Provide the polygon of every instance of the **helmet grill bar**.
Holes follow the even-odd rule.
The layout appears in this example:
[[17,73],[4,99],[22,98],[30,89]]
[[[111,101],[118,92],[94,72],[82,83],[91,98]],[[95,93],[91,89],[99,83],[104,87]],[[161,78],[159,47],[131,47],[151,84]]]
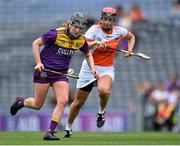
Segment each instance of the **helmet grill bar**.
[[116,18],[116,14],[105,13],[103,11],[101,17],[106,17],[115,19]]
[[78,20],[74,20],[73,22],[72,20],[72,24],[82,27],[85,27],[86,23],[82,21]]
[[76,12],[72,15],[71,20],[72,24],[76,25],[80,27],[85,27],[85,26],[87,22],[86,18],[83,14],[79,12]]

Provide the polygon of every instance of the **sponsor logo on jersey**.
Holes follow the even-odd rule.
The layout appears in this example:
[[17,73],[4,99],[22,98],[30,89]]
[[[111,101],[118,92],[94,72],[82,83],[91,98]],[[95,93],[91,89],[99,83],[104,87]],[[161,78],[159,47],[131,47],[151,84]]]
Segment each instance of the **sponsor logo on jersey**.
[[107,35],[106,37],[108,38],[112,38],[114,36]]
[[102,41],[102,39],[98,37],[97,39],[98,41]]
[[59,48],[57,54],[60,55],[64,55],[71,56],[76,52],[73,50],[69,49]]

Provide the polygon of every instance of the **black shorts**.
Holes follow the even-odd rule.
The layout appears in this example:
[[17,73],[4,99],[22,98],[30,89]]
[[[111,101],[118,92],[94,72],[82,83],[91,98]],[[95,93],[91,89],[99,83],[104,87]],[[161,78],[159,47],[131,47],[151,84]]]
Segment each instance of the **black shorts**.
[[92,92],[91,91],[94,85],[94,82],[91,83],[86,86],[82,88],[80,88],[80,90],[88,92]]

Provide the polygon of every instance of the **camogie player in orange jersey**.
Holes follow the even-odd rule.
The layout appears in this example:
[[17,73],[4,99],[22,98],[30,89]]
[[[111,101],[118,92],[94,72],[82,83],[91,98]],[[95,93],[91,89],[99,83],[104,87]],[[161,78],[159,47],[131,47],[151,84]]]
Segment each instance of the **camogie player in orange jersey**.
[[85,35],[88,44],[92,50],[92,53],[96,69],[99,73],[100,77],[96,78],[92,75],[91,71],[88,66],[86,60],[83,61],[79,76],[77,83],[77,89],[75,94],[75,98],[72,104],[66,125],[64,137],[71,137],[72,131],[72,125],[75,119],[78,114],[80,109],[85,102],[93,87],[95,82],[97,86],[99,94],[100,100],[99,110],[97,114],[97,127],[102,127],[105,122],[105,108],[108,102],[110,95],[111,88],[114,81],[114,58],[117,52],[107,47],[108,46],[112,48],[117,49],[119,44],[123,38],[128,40],[128,53],[125,54],[126,58],[131,55],[135,42],[135,36],[131,32],[124,28],[117,26],[113,26],[116,18],[116,9],[109,7],[104,7],[101,14],[101,19],[99,24],[91,26],[88,30]]

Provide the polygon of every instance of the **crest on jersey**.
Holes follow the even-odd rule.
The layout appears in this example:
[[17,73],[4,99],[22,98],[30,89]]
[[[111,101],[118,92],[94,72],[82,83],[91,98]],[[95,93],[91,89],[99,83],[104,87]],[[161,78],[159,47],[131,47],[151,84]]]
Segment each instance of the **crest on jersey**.
[[97,39],[98,41],[102,41],[102,39],[98,37]]
[[114,40],[117,45],[118,42],[118,37],[114,39]]

